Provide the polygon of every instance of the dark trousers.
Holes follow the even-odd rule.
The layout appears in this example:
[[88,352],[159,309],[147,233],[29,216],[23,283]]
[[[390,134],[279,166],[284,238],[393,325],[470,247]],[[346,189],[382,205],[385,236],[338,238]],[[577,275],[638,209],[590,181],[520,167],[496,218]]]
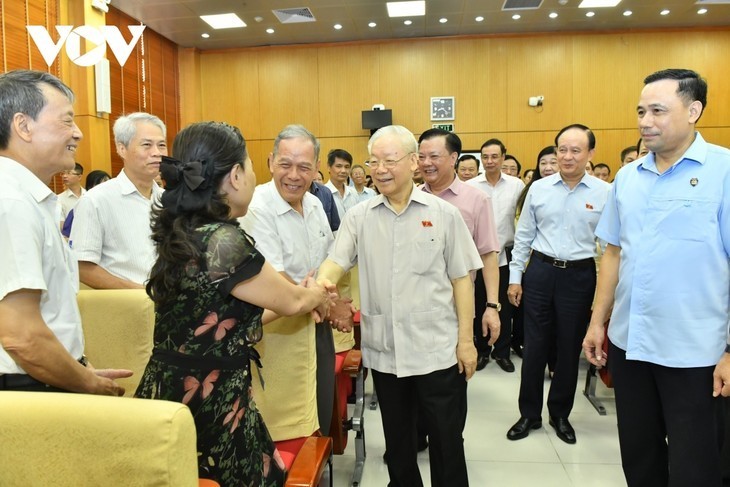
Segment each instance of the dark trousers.
[[682,368],[670,368],[651,363],[626,359],[625,351],[610,343],[609,366],[613,379],[617,410],[619,438],[623,470],[629,487],[721,487],[720,451],[724,429],[722,399],[712,397],[714,367]]
[[423,417],[429,426],[429,455],[432,487],[467,487],[468,481],[462,434],[466,419],[466,381],[463,375],[458,373],[459,367],[455,366],[423,375],[398,378],[394,375],[372,370],[374,384],[380,406],[387,453],[387,462],[390,479],[389,487],[423,487],[417,463],[416,423],[416,412]]
[[568,418],[573,406],[578,376],[579,362],[582,341],[590,318],[590,312],[596,284],[596,271],[594,266],[584,267],[558,268],[534,257],[529,263],[522,279],[525,337],[519,399],[520,416],[535,419],[541,417],[543,401],[544,373],[551,347],[555,347],[557,355],[554,377],[551,383],[547,402],[549,414],[556,418]]
[[316,370],[317,388],[317,401],[318,417],[321,433],[325,436],[329,436],[329,431],[333,413],[335,378],[335,353],[332,329],[327,323],[317,324],[315,330],[317,366]]
[[[501,326],[500,330],[500,334],[493,346],[486,345],[485,352],[488,356],[490,354],[495,358],[509,358],[510,354],[510,347],[512,328],[512,322],[514,311],[514,307],[508,300],[507,293],[509,282],[509,265],[499,266],[499,286],[498,299],[502,306],[499,314]],[[480,274],[477,279],[481,279],[481,300],[484,301],[485,291],[483,280]],[[479,329],[481,333],[481,315],[475,316],[475,331],[476,329],[476,320],[479,319]],[[483,340],[487,341],[491,337],[488,333],[488,337]],[[479,348],[477,352],[482,352]],[[475,290],[477,286],[475,282]]]

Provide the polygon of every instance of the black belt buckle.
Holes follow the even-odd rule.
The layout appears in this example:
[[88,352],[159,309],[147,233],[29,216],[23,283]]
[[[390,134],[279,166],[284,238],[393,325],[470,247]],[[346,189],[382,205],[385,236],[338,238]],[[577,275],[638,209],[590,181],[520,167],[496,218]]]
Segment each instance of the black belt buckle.
[[557,259],[553,259],[552,265],[555,267],[562,269],[566,269],[567,267],[568,262],[567,260]]

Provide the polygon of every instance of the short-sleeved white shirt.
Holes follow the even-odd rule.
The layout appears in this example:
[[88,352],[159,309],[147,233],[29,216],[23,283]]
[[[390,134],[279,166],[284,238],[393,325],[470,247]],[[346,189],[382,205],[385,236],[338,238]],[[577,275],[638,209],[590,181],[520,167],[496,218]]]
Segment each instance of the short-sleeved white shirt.
[[465,183],[476,187],[484,191],[490,196],[494,213],[497,231],[497,235],[501,246],[501,250],[499,256],[499,267],[507,265],[507,259],[504,247],[514,245],[516,207],[519,197],[525,186],[523,181],[519,178],[500,173],[500,178],[493,187],[486,179],[486,174],[481,174]]
[[345,189],[344,198],[330,180],[324,185],[332,192],[341,222],[346,212],[359,202],[357,190],[353,187],[346,185],[344,187]]
[[334,238],[320,200],[309,192],[305,192],[303,202],[303,215],[294,210],[279,194],[273,181],[256,187],[246,216],[239,218],[242,228],[254,238],[256,247],[278,272],[284,272],[297,283],[303,280],[309,271],[318,268],[327,256],[333,242]]
[[482,267],[481,259],[467,227],[458,209],[440,198],[419,190],[414,187],[407,207],[398,215],[384,196],[380,195],[356,206],[347,213],[338,232],[330,259],[347,271],[358,262],[361,302],[363,359],[365,366],[401,377],[426,374],[453,366],[456,362],[456,348],[458,340],[458,323],[451,281]]
[[93,188],[86,193],[74,210],[74,221],[69,242],[78,260],[91,262],[100,266],[113,275],[142,285],[149,279],[149,274],[156,259],[156,251],[151,236],[150,220],[152,203],[159,200],[163,190],[153,182],[152,197],[148,199],[140,193],[122,170],[117,177]]
[[[8,294],[22,289],[41,290],[40,309],[42,318],[67,351],[76,359],[83,355],[84,343],[80,315],[76,299],[78,288],[78,264],[61,236],[56,215],[57,197],[49,188],[24,166],[8,158],[0,157],[0,300],[4,299]],[[0,346],[0,374],[25,373]]]
[[61,216],[60,220],[65,221],[70,211],[74,209],[80,199],[86,192],[85,188],[81,188],[81,196],[76,196],[70,189],[66,189],[65,191],[58,195],[58,200],[61,210]]

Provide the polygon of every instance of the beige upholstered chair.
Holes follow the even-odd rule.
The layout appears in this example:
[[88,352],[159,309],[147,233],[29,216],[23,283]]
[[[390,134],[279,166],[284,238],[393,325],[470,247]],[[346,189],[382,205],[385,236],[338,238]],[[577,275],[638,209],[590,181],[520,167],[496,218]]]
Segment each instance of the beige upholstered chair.
[[174,402],[65,393],[3,391],[0,395],[0,437],[2,444],[0,459],[0,486],[11,487],[145,486],[193,487],[198,486],[195,425],[187,406]]
[[81,315],[85,341],[85,354],[92,365],[96,368],[120,368],[132,370],[134,374],[131,378],[117,380],[126,389],[125,396],[131,397],[134,393],[150,357],[153,344],[154,316],[154,305],[143,289],[133,290],[81,290],[77,297]]

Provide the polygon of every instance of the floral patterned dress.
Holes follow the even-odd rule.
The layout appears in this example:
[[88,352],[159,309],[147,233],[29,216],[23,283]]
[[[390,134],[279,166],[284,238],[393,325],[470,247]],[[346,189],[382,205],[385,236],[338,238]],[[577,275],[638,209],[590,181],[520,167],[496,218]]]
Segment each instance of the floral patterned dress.
[[223,486],[283,486],[285,475],[284,466],[251,396],[251,360],[258,360],[252,346],[262,338],[261,308],[237,299],[229,293],[237,284],[258,274],[265,260],[242,229],[227,223],[201,225],[196,231],[194,237],[202,256],[188,263],[178,285],[178,296],[171,302],[157,308],[154,335],[155,348],[136,392],[137,397],[160,399],[181,402],[189,407],[195,420],[197,435],[199,477],[216,480]]

